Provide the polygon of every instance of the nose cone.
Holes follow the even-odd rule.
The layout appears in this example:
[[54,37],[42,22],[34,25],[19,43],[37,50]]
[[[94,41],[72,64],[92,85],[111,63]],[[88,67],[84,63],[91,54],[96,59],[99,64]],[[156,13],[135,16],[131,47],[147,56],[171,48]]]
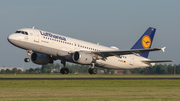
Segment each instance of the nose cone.
[[11,44],[16,45],[17,45],[17,43],[21,42],[21,41],[23,37],[19,36],[21,35],[16,34],[12,34],[8,36],[7,39]]
[[7,38],[7,40],[11,43],[12,43],[13,37],[13,35],[9,35]]
[[13,45],[20,48],[25,49],[24,47],[27,47],[26,42],[24,40],[24,35],[15,33],[10,35],[7,37],[7,40]]
[[14,42],[15,41],[18,39],[17,36],[18,35],[12,34],[8,36],[7,39],[12,45]]

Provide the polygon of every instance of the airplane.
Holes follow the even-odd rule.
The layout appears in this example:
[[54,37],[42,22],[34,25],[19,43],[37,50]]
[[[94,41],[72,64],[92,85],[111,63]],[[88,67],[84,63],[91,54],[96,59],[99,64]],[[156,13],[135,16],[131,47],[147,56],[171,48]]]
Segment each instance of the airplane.
[[96,66],[101,68],[112,69],[127,69],[144,68],[152,66],[159,62],[173,62],[173,60],[152,60],[148,59],[149,52],[161,50],[164,52],[164,51],[166,47],[160,48],[151,48],[151,47],[156,30],[155,28],[151,27],[149,27],[146,31],[139,39],[130,50],[120,50],[116,47],[114,46],[108,47],[97,44],[92,43],[72,38],[57,34],[56,34],[46,31],[41,30],[32,28],[25,28],[17,30],[16,32],[8,36],[7,39],[11,44],[19,48],[26,50],[27,54],[28,57],[24,59],[25,62],[29,62],[31,57],[31,61],[36,64],[41,65],[45,65],[49,63],[53,63],[56,60],[61,60],[61,65],[62,63],[64,67],[59,71],[63,74],[68,74],[69,70],[66,66],[66,62],[69,62],[84,65],[91,65],[91,68],[88,69],[89,74],[96,74],[98,69],[94,67]]

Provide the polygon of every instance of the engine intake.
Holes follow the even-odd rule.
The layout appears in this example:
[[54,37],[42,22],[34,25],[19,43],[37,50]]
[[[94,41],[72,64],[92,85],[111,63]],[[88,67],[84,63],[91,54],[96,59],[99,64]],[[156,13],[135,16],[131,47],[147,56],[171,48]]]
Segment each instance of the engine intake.
[[32,62],[39,65],[45,65],[49,63],[51,59],[50,59],[49,55],[47,55],[39,53],[32,53],[31,58]]
[[73,58],[74,61],[78,63],[85,64],[91,64],[93,62],[93,58],[91,54],[86,53],[82,52],[78,52],[78,51],[74,53],[72,58]]

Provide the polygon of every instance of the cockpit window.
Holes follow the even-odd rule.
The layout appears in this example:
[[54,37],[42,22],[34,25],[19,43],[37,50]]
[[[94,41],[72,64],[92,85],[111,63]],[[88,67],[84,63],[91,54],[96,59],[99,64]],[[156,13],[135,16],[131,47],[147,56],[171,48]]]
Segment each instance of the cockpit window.
[[14,33],[21,33],[21,31],[17,31]]
[[24,31],[17,31],[14,33],[21,33],[27,35],[28,35],[28,33]]

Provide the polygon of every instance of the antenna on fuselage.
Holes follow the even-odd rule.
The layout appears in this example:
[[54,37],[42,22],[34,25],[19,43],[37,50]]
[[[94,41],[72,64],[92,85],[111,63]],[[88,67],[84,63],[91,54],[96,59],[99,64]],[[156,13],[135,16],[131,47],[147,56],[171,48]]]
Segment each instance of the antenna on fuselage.
[[36,27],[34,26],[31,28],[34,29]]

